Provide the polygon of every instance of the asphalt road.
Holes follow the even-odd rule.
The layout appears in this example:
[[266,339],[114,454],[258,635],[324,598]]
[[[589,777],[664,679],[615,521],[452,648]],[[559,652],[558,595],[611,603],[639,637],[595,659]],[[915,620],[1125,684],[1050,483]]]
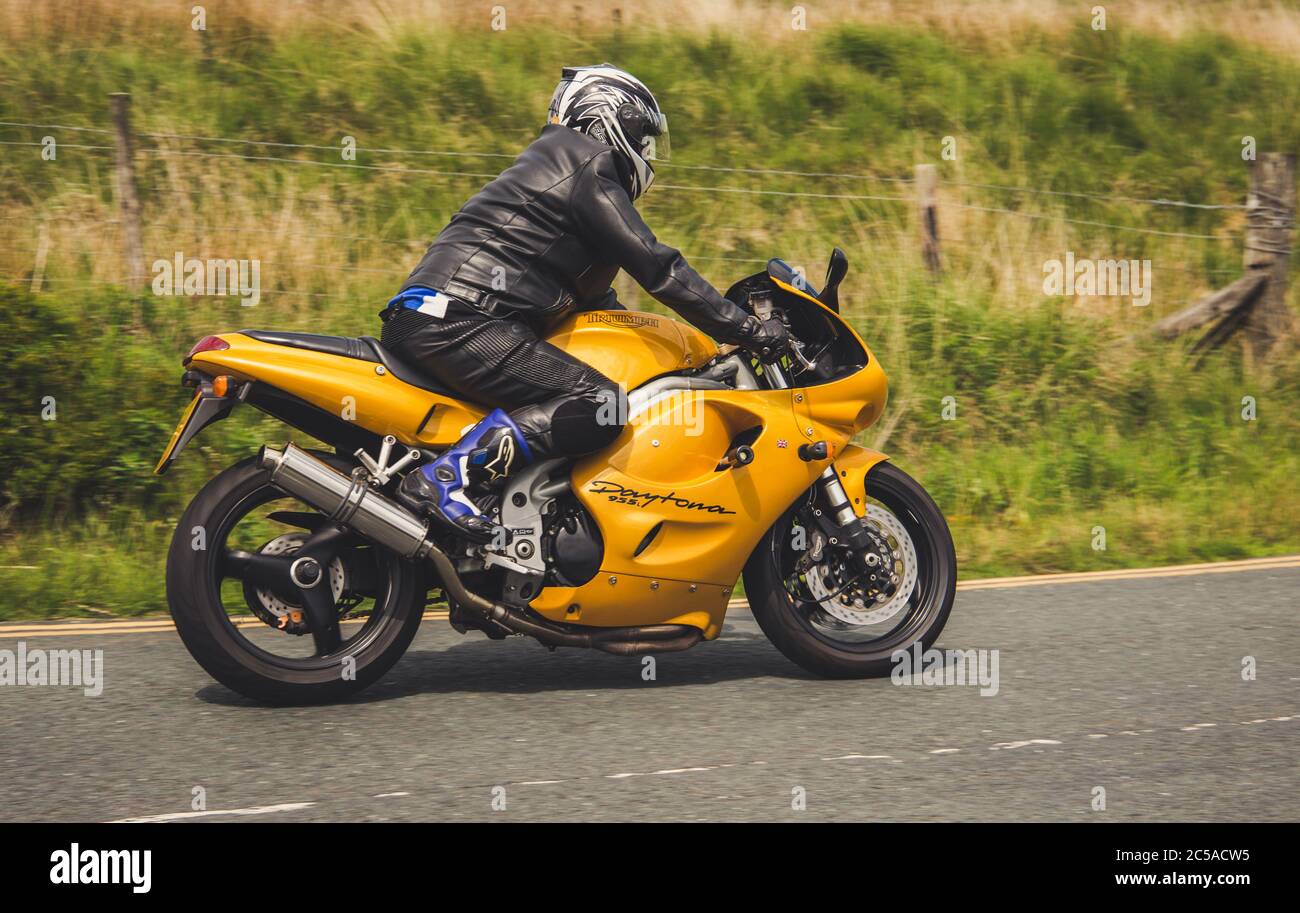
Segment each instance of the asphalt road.
[[[641,661],[579,651],[550,652],[521,638],[502,643],[454,633],[444,621],[426,621],[409,654],[387,677],[351,704],[275,710],[254,705],[207,679],[172,632],[23,637],[28,648],[104,650],[103,695],[90,698],[74,687],[0,686],[0,820],[112,820],[180,816],[178,820],[688,820],[1267,821],[1300,819],[1300,567],[962,590],[940,647],[999,651],[998,693],[982,697],[979,686],[902,686],[886,680],[824,682],[805,675],[770,646],[747,613],[735,610],[721,640],[657,659],[656,681],[643,681]],[[207,815],[190,818],[194,787],[205,790]],[[1257,678],[1243,681],[1242,662],[1254,656]],[[0,649],[15,649],[17,637],[0,632]],[[1105,810],[1094,809],[1096,786],[1105,789]]]

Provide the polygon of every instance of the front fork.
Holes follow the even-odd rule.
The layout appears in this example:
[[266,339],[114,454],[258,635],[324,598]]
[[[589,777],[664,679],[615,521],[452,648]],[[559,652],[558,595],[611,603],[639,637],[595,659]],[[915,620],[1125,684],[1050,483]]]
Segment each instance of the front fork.
[[[865,522],[859,519],[853,509],[851,501],[833,465],[829,465],[820,476],[817,483],[825,499],[826,511],[814,505],[813,512],[815,519],[833,545],[843,544],[857,551],[873,548],[873,540],[866,528]],[[781,366],[776,363],[764,364],[764,372],[768,377],[772,388],[788,389],[790,384]],[[796,355],[802,362],[803,354],[796,348]]]

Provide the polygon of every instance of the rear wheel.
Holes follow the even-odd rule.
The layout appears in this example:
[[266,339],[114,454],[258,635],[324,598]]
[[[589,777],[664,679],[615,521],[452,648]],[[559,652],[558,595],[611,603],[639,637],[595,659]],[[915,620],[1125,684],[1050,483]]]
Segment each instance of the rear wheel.
[[882,461],[867,473],[867,524],[872,546],[859,554],[829,540],[812,521],[810,502],[800,502],[775,523],[750,557],[744,572],[745,591],[754,615],[764,633],[784,655],[807,670],[826,677],[852,678],[888,675],[892,668],[891,655],[919,641],[924,649],[935,643],[947,620],[955,594],[956,560],[950,532],[939,508],[917,482],[892,464]]
[[[407,649],[422,618],[426,591],[420,566],[331,525],[325,517],[274,486],[255,457],[236,463],[208,482],[189,505],[173,537],[167,563],[167,596],[173,619],[188,650],[206,671],[224,685],[255,700],[276,704],[305,704],[342,699],[368,686],[388,671]],[[308,594],[280,584],[275,574],[293,565],[296,553],[310,551],[327,536],[333,539],[318,583]],[[329,617],[328,636],[312,624],[315,615],[309,602]],[[317,454],[346,473],[352,465],[331,455]]]

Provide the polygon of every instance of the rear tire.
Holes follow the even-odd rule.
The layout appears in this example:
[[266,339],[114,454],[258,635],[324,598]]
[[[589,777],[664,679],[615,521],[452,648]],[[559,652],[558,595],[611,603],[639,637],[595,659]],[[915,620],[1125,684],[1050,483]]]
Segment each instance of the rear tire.
[[811,673],[830,678],[861,678],[887,676],[893,668],[892,654],[919,641],[926,650],[937,640],[949,616],[955,594],[956,560],[951,535],[942,513],[920,484],[889,462],[879,463],[868,472],[866,488],[871,498],[880,502],[901,522],[915,544],[918,560],[915,602],[897,628],[876,640],[859,643],[836,642],[813,626],[784,584],[779,561],[799,505],[787,512],[765,535],[749,559],[743,573],[746,592],[754,617],[767,637],[785,656]]
[[[279,705],[307,704],[341,700],[367,687],[388,671],[406,651],[424,614],[425,591],[420,567],[385,551],[378,565],[388,576],[383,595],[383,614],[373,618],[335,654],[307,659],[282,657],[257,647],[234,626],[221,597],[221,565],[226,536],[247,504],[285,495],[270,482],[269,474],[253,456],[225,469],[202,488],[184,513],[173,536],[167,560],[167,598],[181,640],[198,663],[219,683],[256,701]],[[352,465],[332,455],[316,454],[346,472]],[[202,550],[193,547],[196,528],[203,529],[207,542]],[[350,657],[356,675],[344,677],[345,663]]]

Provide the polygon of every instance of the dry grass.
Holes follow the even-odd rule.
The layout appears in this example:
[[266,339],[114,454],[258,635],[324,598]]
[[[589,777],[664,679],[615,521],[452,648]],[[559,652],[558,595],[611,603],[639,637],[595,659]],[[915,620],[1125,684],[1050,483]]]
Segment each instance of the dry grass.
[[[270,195],[238,163],[175,157],[162,159],[162,173],[154,175],[145,241],[149,259],[181,250],[196,256],[239,256],[263,259],[269,297],[295,290],[305,302],[328,291],[344,296],[391,288],[409,262],[448,212],[407,212],[378,225],[361,210],[329,204],[327,182],[311,168],[285,168],[290,186]],[[833,242],[883,268],[861,278],[865,300],[897,300],[915,263],[915,228],[909,206],[883,206],[868,211],[852,204],[784,205],[781,232],[756,227],[734,232],[696,215],[688,225],[674,217],[691,202],[661,190],[644,203],[674,241],[703,256],[733,257],[738,249],[784,252],[814,273]],[[121,278],[121,241],[115,211],[102,202],[112,197],[108,154],[87,154],[88,180],[41,197],[0,225],[0,275],[56,281],[109,282]],[[1007,303],[1038,297],[1043,260],[1072,248],[1078,256],[1114,256],[1116,245],[1134,238],[1122,233],[1085,246],[1061,219],[1008,218],[944,206],[941,227],[952,272]],[[1027,30],[1064,34],[1090,16],[1089,5],[1059,0],[831,0],[805,4],[809,31],[844,22],[906,26],[1010,47]],[[281,32],[363,32],[385,42],[410,29],[489,28],[494,3],[428,0],[213,0],[206,3],[209,29],[224,29],[234,20]],[[504,3],[509,28],[587,23],[607,28],[616,9],[626,27],[765,33],[764,41],[799,39],[790,26],[791,4],[713,0],[619,0],[573,3],[516,0]],[[108,45],[130,36],[189,34],[189,6],[168,0],[0,0],[0,35],[12,43]],[[1109,29],[1135,29],[1175,39],[1197,31],[1219,32],[1290,54],[1300,54],[1300,10],[1281,2],[1216,3],[1139,0],[1106,5]],[[1158,262],[1176,267],[1161,274],[1154,313],[1176,306],[1206,285],[1180,270],[1199,256],[1200,242],[1161,242]],[[769,200],[728,199],[727,223],[763,227],[770,222]],[[944,204],[1005,205],[1006,199],[944,185]],[[700,258],[701,269],[721,283],[748,267]],[[1028,210],[1049,217],[1066,213],[1066,207],[1045,199],[1033,201]],[[186,126],[153,118],[140,127],[186,132]],[[667,170],[667,181],[707,184],[697,175]],[[462,197],[476,188],[475,179],[450,179]],[[301,307],[291,307],[277,317],[304,318]],[[382,238],[387,242],[350,240],[341,236]],[[976,160],[984,151],[971,148],[965,156]]]
[[[491,27],[496,6],[504,8],[508,28],[540,23],[570,31],[613,24],[671,31],[680,30],[764,33],[764,41],[797,40],[800,34],[791,28],[793,2],[750,0],[584,0],[513,0],[466,2],[462,0],[208,0],[205,5],[211,29],[235,18],[278,31],[357,30],[381,39],[396,37],[409,28]],[[1091,20],[1093,3],[1070,0],[818,0],[802,3],[808,31],[850,21],[869,25],[912,26],[949,35],[979,39],[993,47],[1011,47],[1027,30],[1058,34]],[[1286,55],[1300,55],[1300,9],[1283,0],[1123,0],[1104,4],[1109,29],[1130,29],[1175,40],[1200,32],[1218,33]],[[0,0],[0,34],[13,41],[70,38],[93,45],[110,37],[117,27],[134,33],[189,24],[191,4],[165,0]]]

